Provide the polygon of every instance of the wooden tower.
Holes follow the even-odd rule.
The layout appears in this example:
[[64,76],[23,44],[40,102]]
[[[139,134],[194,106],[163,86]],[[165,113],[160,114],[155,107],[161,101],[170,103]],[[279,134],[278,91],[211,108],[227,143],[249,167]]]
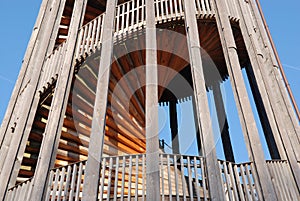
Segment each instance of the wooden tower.
[[[40,10],[11,99],[0,130],[0,199],[17,201],[62,200],[150,200],[213,200],[217,201],[284,200],[300,200],[300,143],[299,113],[289,89],[285,84],[281,66],[258,2],[254,0],[64,0],[43,0]],[[178,137],[180,123],[177,109],[180,102],[192,102],[192,119],[190,125],[195,127],[195,146],[198,153],[187,155],[182,152],[183,138]],[[239,153],[234,151],[232,139],[236,135],[230,131],[233,124],[240,124],[248,155],[247,163],[236,163],[235,158]],[[168,122],[170,126],[171,152],[165,150],[165,142],[159,135],[159,105],[165,105],[169,112]],[[227,81],[232,89],[234,100],[229,107],[236,108],[239,121],[230,122],[221,86]],[[223,161],[217,156],[215,132],[220,133],[224,155]],[[260,124],[271,159],[266,161],[259,131]],[[212,122],[214,115],[218,123],[217,128]],[[211,105],[215,110],[215,116],[210,109]],[[249,84],[251,93],[246,89]],[[209,102],[208,93],[212,94]],[[258,118],[254,115],[257,110]]]

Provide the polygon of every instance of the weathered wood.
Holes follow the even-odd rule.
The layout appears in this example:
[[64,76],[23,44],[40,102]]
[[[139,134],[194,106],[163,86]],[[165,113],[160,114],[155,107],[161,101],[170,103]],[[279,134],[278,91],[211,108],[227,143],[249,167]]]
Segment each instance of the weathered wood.
[[55,46],[56,40],[57,39],[60,26],[62,15],[63,17],[63,13],[65,6],[66,0],[60,0],[60,1],[56,3],[59,4],[58,7],[59,9],[57,11],[57,19],[53,27],[53,31],[52,31],[49,43],[47,50],[47,52],[46,56],[51,55],[53,51]]
[[146,115],[145,119],[146,123],[146,162],[147,184],[147,195],[146,197],[147,201],[158,200],[160,199],[159,168],[159,158],[158,119],[158,83],[157,60],[157,51],[156,36],[155,15],[154,0],[147,0],[146,3]]
[[5,136],[5,134],[9,128],[9,126],[13,124],[13,122],[10,122],[14,113],[15,107],[17,103],[18,96],[21,90],[22,86],[24,87],[24,82],[25,76],[32,68],[28,65],[32,58],[33,50],[38,46],[36,43],[38,37],[40,37],[41,33],[41,29],[46,20],[46,16],[48,15],[47,7],[48,8],[51,2],[51,0],[43,0],[40,7],[39,13],[36,20],[32,34],[27,47],[26,51],[18,78],[13,90],[7,109],[2,122],[0,132],[0,149],[2,146],[3,140]]
[[[17,173],[20,167],[22,154],[23,154],[26,146],[26,142],[29,134],[34,117],[37,106],[38,101],[36,97],[39,95],[36,90],[40,76],[42,66],[44,62],[44,58],[46,53],[46,48],[48,45],[49,38],[52,32],[51,28],[52,28],[57,19],[56,11],[58,8],[58,4],[57,6],[55,0],[48,5],[47,9],[51,9],[50,10],[45,20],[41,25],[43,32],[38,36],[38,40],[43,41],[39,43],[34,49],[32,53],[33,58],[28,65],[29,65],[31,69],[26,76],[30,80],[23,88],[20,93],[22,97],[21,102],[22,102],[22,107],[19,103],[19,107],[13,113],[17,116],[14,120],[16,125],[15,132],[16,133],[14,136],[12,131],[6,133],[6,137],[1,147],[0,153],[2,161],[5,163],[5,166],[0,165],[0,169],[2,169],[0,177],[3,184],[0,189],[0,197],[3,197],[7,188],[9,184],[15,182],[16,180]],[[18,150],[22,151],[21,152],[18,157]],[[10,143],[17,146],[9,146]],[[29,106],[24,108],[23,105]]]
[[46,174],[54,163],[57,149],[60,137],[64,116],[66,110],[71,84],[72,79],[74,70],[73,65],[73,59],[79,27],[82,25],[83,18],[87,1],[85,0],[77,0],[75,3],[73,12],[72,16],[71,25],[70,25],[64,62],[60,72],[60,75],[58,79],[53,99],[52,108],[49,115],[48,123],[45,130],[46,135],[41,146],[41,151],[35,174],[35,177],[33,181],[34,188],[32,194],[32,199],[41,200],[43,196],[44,191],[44,187],[47,180],[47,174]]
[[[268,43],[266,36],[262,36],[264,31],[261,27],[259,33],[258,37],[256,32],[253,28],[249,27],[255,20],[250,18],[251,14],[250,12],[248,3],[239,3],[241,15],[241,28],[250,57],[251,62],[253,66],[253,72],[259,85],[260,91],[263,95],[264,105],[268,108],[269,103],[272,110],[268,114],[269,119],[273,117],[280,133],[273,132],[274,137],[278,146],[283,159],[287,158],[288,159],[294,174],[297,183],[300,184],[300,169],[297,163],[300,157],[299,144],[299,140],[297,137],[297,128],[299,131],[299,124],[293,125],[293,116],[289,115],[288,106],[284,102],[284,94],[280,94],[280,84],[274,84],[278,82],[276,79],[276,73],[277,69],[274,69],[271,60],[271,53],[266,46],[262,46],[259,42]],[[261,26],[259,22],[257,22],[259,28]]]
[[196,109],[200,131],[201,139],[202,141],[203,153],[206,158],[207,174],[209,182],[208,181],[210,192],[210,200],[225,200],[224,195],[222,191],[222,183],[220,175],[215,173],[218,172],[218,165],[216,156],[215,143],[214,144],[212,125],[207,97],[206,93],[206,89],[204,76],[202,62],[200,49],[201,49],[198,30],[196,18],[196,9],[194,1],[184,1],[186,30],[190,61],[193,80],[195,98],[197,107]]
[[232,31],[229,19],[225,7],[224,2],[214,0],[213,2],[214,8],[216,12],[216,18],[219,34],[220,36],[224,54],[231,83],[234,92],[234,96],[237,107],[244,136],[250,159],[250,160],[254,160],[255,167],[258,175],[260,179],[260,182],[264,198],[267,200],[277,200],[274,188],[271,184],[271,178],[267,169],[265,161],[263,154],[263,150],[261,145],[257,128],[247,93],[240,66],[237,50]]
[[105,118],[107,106],[107,101],[109,78],[112,58],[113,46],[113,36],[115,20],[115,8],[117,4],[117,0],[114,0],[107,2],[106,14],[103,23],[104,27],[102,35],[102,42],[101,55],[99,69],[97,86],[95,102],[92,125],[91,138],[89,148],[89,154],[86,169],[83,192],[83,200],[95,200],[98,195],[98,182],[100,166],[103,150],[103,146],[105,131]]

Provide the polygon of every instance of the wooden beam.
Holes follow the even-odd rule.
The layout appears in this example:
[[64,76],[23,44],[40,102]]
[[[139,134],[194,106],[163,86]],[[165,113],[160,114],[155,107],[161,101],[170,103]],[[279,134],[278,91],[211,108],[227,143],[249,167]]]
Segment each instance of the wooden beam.
[[268,171],[263,153],[264,153],[261,144],[257,127],[252,110],[241,70],[236,45],[233,34],[231,26],[229,19],[229,15],[226,8],[225,2],[221,1],[213,0],[213,6],[215,10],[216,14],[216,20],[225,58],[228,71],[233,91],[244,136],[250,159],[253,160],[255,169],[253,170],[257,172],[260,182],[257,183],[260,188],[262,188],[257,191],[262,191],[263,198],[258,199],[273,200],[277,200],[276,194],[274,188],[272,184],[271,177]]
[[211,120],[208,101],[206,93],[206,88],[203,68],[201,54],[201,49],[198,28],[196,18],[196,10],[195,1],[188,1],[184,1],[185,18],[185,22],[187,39],[189,54],[192,76],[193,77],[194,91],[196,103],[196,108],[201,138],[204,157],[206,158],[207,174],[210,193],[210,200],[225,200],[223,192],[223,182],[220,174],[216,174],[219,170],[219,166],[217,160],[215,147],[215,143],[213,137],[212,121]]
[[97,85],[95,103],[93,115],[91,136],[90,141],[88,158],[85,171],[85,177],[83,191],[83,200],[87,201],[92,200],[97,200],[98,196],[100,172],[100,166],[102,159],[105,130],[106,116],[107,104],[109,85],[109,78],[111,66],[113,50],[113,38],[115,19],[115,14],[116,10],[117,0],[112,0],[107,2],[106,15],[105,15],[103,24],[102,43],[101,51],[99,68]]
[[160,183],[159,160],[159,140],[158,136],[159,132],[158,127],[158,88],[157,55],[157,42],[155,20],[155,15],[154,0],[147,0],[146,3],[146,107],[145,105],[146,115],[145,119],[146,121],[146,171],[147,191],[147,195],[146,197],[147,201],[160,200]]
[[46,127],[45,134],[46,134],[42,143],[41,150],[34,178],[33,179],[32,184],[34,187],[31,194],[31,200],[42,200],[44,195],[47,181],[48,175],[49,170],[53,167],[59,142],[64,116],[66,109],[72,81],[74,71],[73,62],[74,64],[73,57],[74,53],[78,34],[78,31],[82,24],[83,18],[85,11],[87,0],[76,0],[73,11],[72,18],[67,41],[65,53],[64,62],[60,72],[55,90],[52,104],[51,109]]

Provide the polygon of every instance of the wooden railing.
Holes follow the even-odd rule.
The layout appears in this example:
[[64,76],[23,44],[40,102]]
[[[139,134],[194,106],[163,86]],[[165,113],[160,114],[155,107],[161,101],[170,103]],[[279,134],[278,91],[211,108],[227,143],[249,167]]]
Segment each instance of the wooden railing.
[[257,178],[254,171],[253,163],[249,162],[250,163],[235,164],[230,162],[222,161],[218,161],[220,169],[220,173],[223,181],[224,182],[223,187],[223,192],[225,196],[226,200],[232,201],[236,201],[240,200],[243,201],[247,200],[248,201],[252,201],[261,200],[262,197],[260,193],[260,190],[257,185]]
[[[137,30],[143,28],[146,22],[145,11],[145,0],[133,0],[120,4],[116,8],[115,38],[123,35]],[[80,29],[79,38],[77,45],[77,48],[75,52],[75,58],[80,61],[101,47],[102,37],[103,21],[105,14],[102,14],[84,26]],[[183,18],[184,14],[183,0],[155,0],[155,7],[156,23],[162,23],[173,20]],[[204,18],[213,16],[212,8],[210,4],[210,0],[195,0],[197,7],[197,13],[199,18]]]
[[20,201],[29,200],[29,197],[31,192],[32,186],[30,185],[31,183],[31,179],[29,179],[19,184],[8,190],[8,193],[6,197],[5,196],[5,201]]
[[64,42],[58,46],[53,52],[51,55],[47,57],[43,65],[41,76],[38,89],[41,93],[45,91],[57,78],[59,73],[59,71],[62,66],[64,60],[65,50],[65,42]]
[[77,60],[82,58],[81,57],[87,56],[91,53],[96,51],[97,48],[100,48],[101,40],[102,42],[102,37],[103,21],[105,14],[102,14],[96,18],[82,27],[80,29],[77,44],[76,46],[77,48],[75,52],[75,57]]
[[[160,190],[161,200],[210,200],[209,195],[208,182],[205,167],[205,159],[198,156],[191,156],[167,154],[160,154],[159,166],[160,182]],[[146,169],[146,154],[139,154],[137,155],[132,155],[109,157],[103,157],[101,164],[99,183],[99,200],[146,200],[147,192]],[[229,201],[255,201],[263,199],[258,183],[258,179],[252,162],[239,164],[219,160],[220,175],[223,181],[223,189],[224,197]],[[46,189],[45,200],[54,201],[69,201],[73,200],[77,201],[82,199],[82,193],[86,160],[63,167],[55,168],[50,171],[48,183]],[[280,161],[275,160],[266,162],[277,196],[279,200],[299,200],[299,192],[291,171],[286,161]],[[32,186],[31,179],[10,189],[6,197],[5,201],[23,201],[29,198]]]
[[267,166],[269,171],[272,178],[273,185],[277,194],[277,195],[280,199],[281,200],[300,200],[300,195],[292,173],[290,169],[287,161],[273,160],[271,161],[267,161]]
[[51,170],[49,176],[49,180],[45,197],[45,200],[49,200],[53,201],[55,200],[59,201],[74,200],[76,201],[81,200],[82,194],[82,190],[84,175],[84,170],[86,161],[80,161],[82,162],[75,163],[67,166],[54,169]]
[[206,178],[204,164],[204,160],[202,157],[196,156],[172,155],[170,154],[160,154],[160,176],[161,180],[160,185],[162,200],[187,200],[209,200],[209,191],[206,186],[208,186]]

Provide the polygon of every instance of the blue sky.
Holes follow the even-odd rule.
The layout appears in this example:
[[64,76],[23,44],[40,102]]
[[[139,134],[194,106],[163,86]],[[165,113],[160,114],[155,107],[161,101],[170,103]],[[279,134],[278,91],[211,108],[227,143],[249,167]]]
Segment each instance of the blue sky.
[[[0,121],[1,123],[10,97],[21,66],[22,61],[31,33],[36,17],[38,13],[41,0],[16,0],[18,1],[0,0],[0,20],[1,24],[0,35],[0,59],[1,63],[0,72],[0,92],[1,96],[0,101]],[[299,11],[300,7],[300,0],[288,0],[284,1],[278,0],[260,0],[270,29],[290,84],[295,96],[297,103],[300,104],[300,36],[300,15]]]

